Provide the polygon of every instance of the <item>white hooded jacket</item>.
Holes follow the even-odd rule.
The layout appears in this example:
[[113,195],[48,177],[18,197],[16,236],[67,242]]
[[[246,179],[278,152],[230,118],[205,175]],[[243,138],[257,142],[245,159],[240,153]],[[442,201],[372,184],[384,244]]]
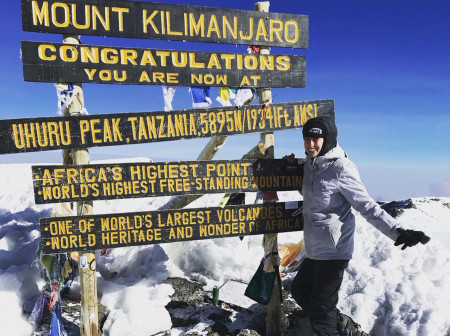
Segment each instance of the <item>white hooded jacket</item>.
[[304,226],[304,235],[306,254],[307,258],[319,260],[342,259],[351,259],[354,246],[355,216],[352,212],[352,207],[360,213],[370,223],[388,237],[395,241],[399,235],[395,229],[397,225],[396,220],[384,211],[370,196],[362,183],[356,166],[347,158],[346,154],[339,145],[338,145],[325,154],[312,159],[308,157],[304,166],[304,173],[302,185]]

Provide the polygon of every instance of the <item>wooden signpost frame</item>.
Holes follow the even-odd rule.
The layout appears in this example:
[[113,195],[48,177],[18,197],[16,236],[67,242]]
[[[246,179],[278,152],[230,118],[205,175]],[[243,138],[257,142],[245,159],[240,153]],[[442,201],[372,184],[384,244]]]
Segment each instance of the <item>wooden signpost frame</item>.
[[[254,45],[262,46],[259,55],[220,55],[211,61],[207,53],[195,52],[182,54],[190,58],[188,66],[181,66],[178,58],[175,63],[171,51],[160,50],[160,53],[171,55],[172,64],[151,64],[158,67],[159,78],[153,74],[146,84],[157,85],[161,84],[199,86],[225,86],[258,87],[261,112],[272,104],[270,87],[305,87],[305,61],[303,56],[293,55],[270,55],[269,46],[308,48],[308,16],[269,13],[269,1],[255,3],[255,12],[207,7],[170,5],[130,1],[107,1],[101,0],[91,3],[87,0],[82,3],[67,3],[54,0],[22,0],[22,17],[23,29],[29,31],[108,36],[179,40]],[[144,84],[127,67],[106,65],[103,75],[95,79],[94,74],[101,69],[83,67],[75,56],[81,55],[77,37],[65,35],[64,44],[45,43],[43,48],[41,42],[23,42],[22,47],[24,54],[24,78],[31,81],[64,82],[73,82],[79,103],[83,106],[81,82],[128,84]],[[82,291],[81,336],[98,335],[96,283],[87,278],[95,278],[95,272],[81,274]],[[12,151],[11,146],[4,153],[54,149],[63,148],[65,155],[64,162],[79,165],[89,164],[88,146],[95,145],[94,137],[92,143],[50,146],[40,149],[35,146],[25,146]],[[268,306],[267,335],[281,335],[281,328],[279,291],[272,291],[271,301]],[[277,127],[263,128],[252,130],[261,133],[259,147],[264,149],[264,157],[273,159],[273,131]],[[104,47],[113,50],[113,56],[126,56],[120,61],[123,65],[132,64],[145,53],[145,49]],[[92,202],[77,202],[78,217],[60,218],[61,222],[88,218],[92,213]],[[264,235],[264,251],[275,254],[277,250],[277,230]],[[216,79],[226,75],[231,81],[193,82],[194,70],[204,78],[211,76]],[[114,63],[114,59],[102,57],[102,62],[96,60],[95,52],[84,60],[90,59],[96,66]],[[277,257],[266,259],[264,271],[277,271]],[[73,102],[66,113],[79,116],[80,106]],[[174,76],[174,67],[183,67],[189,69]],[[115,72],[125,71],[127,80],[121,80]],[[87,248],[83,257],[93,259],[93,253]],[[210,134],[204,136],[225,137],[232,133]],[[144,22],[134,19],[137,13],[143,16]],[[218,26],[214,18],[222,18],[222,27]],[[275,208],[278,203],[262,205]],[[230,14],[238,20],[230,22]],[[103,47],[87,46],[92,50]],[[278,129],[289,128],[287,123]],[[26,142],[33,143],[33,139],[27,138]],[[79,23],[81,18],[85,19],[84,24]],[[230,65],[234,58],[237,64]],[[224,71],[221,61],[226,63]],[[302,120],[297,127],[304,125]],[[316,112],[309,117],[318,116]],[[207,29],[206,36],[202,29]],[[180,139],[189,138],[181,135]],[[51,224],[46,229],[51,231]],[[5,142],[10,145],[12,140]]]

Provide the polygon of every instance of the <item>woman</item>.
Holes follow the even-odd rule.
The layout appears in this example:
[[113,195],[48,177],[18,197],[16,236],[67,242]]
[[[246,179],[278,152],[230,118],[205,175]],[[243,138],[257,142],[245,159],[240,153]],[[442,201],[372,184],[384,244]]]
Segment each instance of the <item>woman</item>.
[[[339,313],[336,307],[338,302],[338,294],[346,267],[352,256],[354,243],[355,217],[352,211],[352,207],[359,212],[364,218],[398,245],[403,244],[402,249],[415,245],[420,241],[425,243],[430,239],[422,232],[398,228],[396,220],[388,214],[370,197],[361,181],[356,166],[348,159],[346,154],[337,143],[337,130],[334,120],[329,117],[317,117],[307,121],[303,128],[304,147],[307,157],[304,167],[304,173],[302,185],[304,225],[304,236],[306,256],[292,284],[292,295],[309,317],[313,329],[319,336],[340,335],[359,335],[368,335],[358,329],[356,324],[352,325],[352,320]],[[355,329],[353,330],[341,330],[346,327]]]

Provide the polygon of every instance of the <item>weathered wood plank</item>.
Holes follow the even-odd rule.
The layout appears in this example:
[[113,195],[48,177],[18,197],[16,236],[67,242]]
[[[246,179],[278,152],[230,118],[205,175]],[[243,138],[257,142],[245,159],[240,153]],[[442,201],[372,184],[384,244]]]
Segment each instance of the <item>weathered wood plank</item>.
[[22,0],[22,26],[25,31],[80,35],[92,35],[165,40],[173,40],[250,45],[262,45],[278,47],[301,48],[308,48],[308,31],[309,19],[307,15],[276,13],[259,13],[254,11],[246,10],[157,3],[149,2],[107,0],[85,0],[81,1],[53,0]]
[[200,208],[112,214],[50,218],[40,218],[41,239],[43,252],[47,254],[120,247],[166,243],[228,237],[297,231],[302,230],[303,226],[303,221],[301,213],[302,202],[290,202],[286,203],[278,203],[207,208]]
[[301,178],[303,172],[298,162],[292,164],[283,159],[261,159],[259,160],[230,160],[163,162],[141,163],[95,164],[72,166],[32,166],[33,183],[36,204],[66,202],[71,201],[116,199],[201,194],[209,193],[242,192],[285,190],[299,190],[301,186]]
[[203,109],[191,109],[166,112],[162,111],[112,114],[104,114],[73,117],[68,116],[59,117],[31,118],[0,120],[0,154],[42,151],[59,149],[95,147],[145,143],[209,137],[217,135],[231,135],[272,131],[299,128],[311,117],[328,115],[334,117],[334,100],[313,100],[307,101],[272,104],[265,113],[260,105],[250,105],[239,108],[235,107],[218,107]]
[[306,71],[305,56],[301,55],[267,55],[196,51],[171,50],[89,45],[72,45],[48,42],[22,41],[23,70],[25,81],[42,82],[65,82],[117,84],[161,85],[184,86],[223,86],[246,87],[305,87],[306,83],[305,76]]

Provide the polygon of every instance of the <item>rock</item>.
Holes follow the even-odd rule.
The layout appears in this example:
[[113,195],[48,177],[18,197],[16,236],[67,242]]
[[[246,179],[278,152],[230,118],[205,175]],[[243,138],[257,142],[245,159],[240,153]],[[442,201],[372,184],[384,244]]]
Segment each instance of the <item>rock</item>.
[[[169,278],[163,282],[173,285],[174,291],[171,300],[166,307],[171,317],[172,323],[172,329],[176,329],[178,334],[189,336],[209,335],[214,336],[256,336],[265,335],[266,325],[266,306],[255,305],[248,309],[219,301],[219,305],[215,306],[213,303],[212,292],[203,291],[204,284],[198,282],[180,278]],[[282,318],[282,325],[283,335],[298,335],[309,336],[314,334],[309,333],[310,328],[308,321],[287,291],[283,291]],[[80,303],[63,296],[62,303],[63,324],[68,336],[79,336]],[[44,316],[42,325],[37,328],[33,336],[48,336],[52,316],[48,311]],[[108,313],[107,308],[99,303],[99,327],[102,328]],[[171,330],[165,330],[152,336],[171,336]]]
[[[266,306],[258,305],[256,309],[252,305],[252,309],[248,309],[219,301],[219,305],[214,307],[211,292],[205,292],[202,290],[203,284],[179,278],[169,278],[165,282],[173,285],[175,292],[171,298],[171,302],[166,307],[172,319],[173,327],[185,333],[185,335],[193,336],[200,335],[198,329],[203,324],[208,325],[201,331],[209,335],[223,336],[227,335],[236,336],[254,336],[265,335],[266,325]],[[282,318],[282,329],[284,334],[289,335],[297,335],[297,332],[303,332],[305,336],[313,335],[309,322],[305,316],[301,314],[301,310],[292,298],[288,291],[283,291]],[[157,336],[166,336],[161,333]]]
[[202,289],[204,285],[198,282],[192,281],[186,279],[180,278],[167,278],[164,282],[173,286],[175,293],[171,297],[171,302],[168,304],[175,309],[177,305],[195,305],[193,306],[204,304],[207,300],[207,295]]
[[390,215],[395,218],[397,217],[404,212],[404,209],[412,208],[416,208],[411,199],[406,200],[399,201],[383,202],[379,202],[380,205],[382,209],[386,211]]

